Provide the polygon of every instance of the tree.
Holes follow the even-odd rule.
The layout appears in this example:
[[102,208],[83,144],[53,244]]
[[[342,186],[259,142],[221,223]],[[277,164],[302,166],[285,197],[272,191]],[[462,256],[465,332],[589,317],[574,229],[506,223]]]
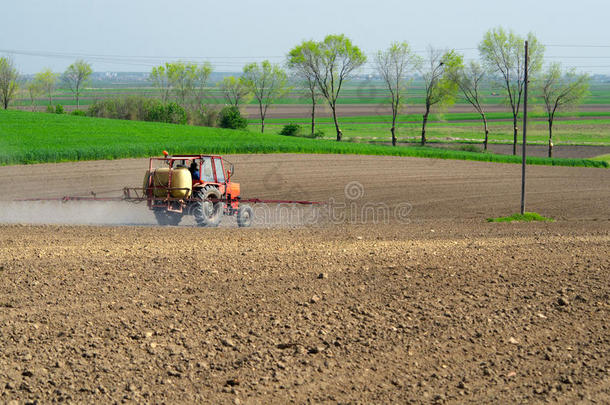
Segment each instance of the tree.
[[541,88],[541,92],[544,103],[547,116],[549,132],[548,153],[548,157],[552,157],[553,144],[552,141],[552,130],[555,113],[559,110],[564,110],[576,106],[582,102],[583,98],[587,95],[589,87],[589,78],[587,74],[578,74],[571,70],[564,74],[561,67],[560,63],[552,63],[542,77]]
[[432,109],[450,105],[454,102],[458,87],[454,80],[456,71],[462,67],[462,57],[453,51],[443,51],[430,47],[428,50],[428,57],[421,70],[421,73],[425,88],[425,111],[423,115],[421,142],[422,146],[426,144],[426,127],[429,115]]
[[168,77],[167,68],[168,62],[166,65],[162,65],[155,67],[153,67],[149,78],[152,82],[154,87],[160,88],[161,93],[161,100],[163,104],[167,103],[171,89],[170,81]]
[[343,83],[350,78],[352,74],[366,62],[366,57],[359,47],[352,44],[351,40],[344,35],[328,35],[322,42],[306,41],[299,45],[300,49],[295,58],[294,62],[300,64],[305,69],[312,74],[320,91],[331,108],[337,135],[337,141],[341,141],[342,133],[339,127],[336,111],[336,105]]
[[212,66],[209,62],[205,62],[195,70],[194,85],[195,98],[195,102],[200,109],[202,105],[205,98],[207,84],[213,70]]
[[[518,130],[517,121],[522,99],[525,81],[525,58],[524,39],[511,31],[507,31],[500,27],[490,30],[486,33],[478,48],[485,65],[491,72],[499,75],[501,79],[501,84],[506,94],[507,101],[511,108],[513,119],[513,154],[516,155],[516,150]],[[533,77],[542,67],[544,52],[544,46],[530,32],[527,37],[529,50],[528,73],[529,77]]]
[[195,63],[178,61],[180,62],[166,63],[166,69],[168,81],[176,96],[176,100],[181,106],[185,107],[194,89],[198,68]]
[[92,73],[92,69],[90,64],[84,61],[79,59],[74,63],[69,66],[64,73],[63,80],[69,88],[74,94],[76,101],[77,105],[77,109],[79,109],[79,100],[82,89],[87,83],[88,79]]
[[59,78],[59,74],[53,73],[49,67],[40,72],[35,75],[34,81],[42,93],[46,94],[49,100],[49,105],[53,105],[53,93],[56,87]]
[[279,65],[275,65],[266,60],[259,64],[254,62],[249,64],[244,67],[242,77],[244,82],[256,99],[259,105],[259,111],[261,119],[261,133],[264,133],[264,122],[268,107],[286,91],[287,74]]
[[402,98],[407,86],[407,76],[411,70],[419,66],[421,62],[419,57],[412,52],[407,42],[399,43],[395,41],[387,50],[378,52],[376,56],[376,66],[390,93],[390,98],[392,110],[392,125],[391,129],[392,145],[396,147],[396,134],[395,132],[396,120],[401,104]]
[[486,76],[485,71],[479,63],[475,61],[471,61],[469,64],[455,71],[453,79],[457,84],[461,92],[469,103],[470,103],[481,116],[484,126],[484,150],[487,150],[488,146],[488,138],[489,132],[487,118],[482,103],[481,88]]
[[28,95],[30,100],[32,111],[36,110],[35,109],[35,102],[38,95],[42,94],[43,90],[40,85],[40,83],[35,80],[31,80],[33,81],[29,81],[26,87]]
[[302,45],[298,45],[289,52],[287,60],[287,67],[291,70],[298,80],[302,81],[307,89],[309,96],[311,99],[312,108],[311,115],[311,135],[315,135],[315,111],[317,102],[321,95],[317,86],[315,76],[311,70],[307,68],[307,66],[301,63],[303,50]]
[[19,74],[12,59],[7,57],[0,57],[0,101],[4,109],[7,109],[17,90]]
[[243,78],[236,78],[233,76],[223,77],[223,80],[218,83],[218,84],[228,104],[237,107],[242,103],[248,101],[251,96],[250,90],[245,83]]

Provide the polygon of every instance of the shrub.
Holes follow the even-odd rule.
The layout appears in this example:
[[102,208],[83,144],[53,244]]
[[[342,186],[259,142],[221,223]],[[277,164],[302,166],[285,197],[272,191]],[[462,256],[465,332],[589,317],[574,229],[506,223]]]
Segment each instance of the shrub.
[[218,118],[218,124],[221,128],[238,129],[243,129],[247,127],[248,123],[246,118],[242,117],[240,112],[238,108],[234,106],[225,106],[220,112]]
[[478,152],[478,153],[482,152],[482,149],[478,146],[470,144],[466,144],[464,145],[460,145],[457,149],[457,150],[469,152]]
[[58,104],[55,109],[55,113],[58,114],[64,114],[65,112],[65,111],[62,105],[60,104]]
[[75,110],[71,112],[70,115],[77,116],[86,116],[86,115],[85,111],[79,110]]
[[188,124],[193,125],[211,127],[216,127],[218,120],[219,110],[213,107],[209,106],[202,106],[197,109],[191,109],[187,112],[188,114]]
[[46,111],[48,113],[55,113],[55,109],[53,105],[49,104],[48,106],[47,104]]
[[279,133],[280,135],[291,136],[298,136],[300,133],[302,129],[300,125],[292,123],[288,123],[290,124],[285,125]]
[[310,135],[310,137],[315,138],[323,138],[325,136],[325,132],[323,130],[319,129],[315,131],[313,135]]

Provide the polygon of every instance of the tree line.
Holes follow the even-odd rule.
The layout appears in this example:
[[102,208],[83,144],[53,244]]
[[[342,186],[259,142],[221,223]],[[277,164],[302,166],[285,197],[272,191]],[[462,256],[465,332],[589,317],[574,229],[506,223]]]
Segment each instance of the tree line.
[[[429,47],[424,58],[416,54],[407,42],[394,42],[386,49],[378,51],[374,56],[374,66],[388,91],[392,114],[390,133],[393,146],[397,144],[396,123],[399,112],[405,107],[404,99],[409,90],[412,76],[419,75],[424,83],[424,112],[422,116],[421,145],[427,144],[426,129],[429,116],[432,112],[441,111],[454,103],[459,93],[481,117],[484,134],[483,146],[487,149],[489,138],[489,129],[481,90],[490,84],[499,88],[511,112],[513,127],[513,154],[517,154],[518,118],[522,108],[525,83],[525,39],[529,47],[528,74],[532,87],[543,102],[548,124],[548,156],[552,156],[553,144],[552,140],[554,119],[557,112],[578,106],[588,93],[589,76],[565,69],[558,63],[553,63],[543,70],[544,47],[532,33],[524,37],[498,26],[487,31],[478,45],[480,60],[464,63],[464,56],[453,50]],[[298,83],[307,90],[311,103],[311,134],[315,133],[315,108],[319,100],[324,100],[331,110],[337,141],[341,141],[342,135],[337,114],[337,104],[344,86],[367,61],[367,55],[345,35],[329,35],[320,41],[305,40],[287,52],[285,64],[281,65],[267,61],[245,64],[241,75],[225,77],[217,84],[227,104],[239,113],[239,106],[253,98],[258,105],[262,133],[265,128],[265,120],[268,108],[290,90],[290,77],[296,78]],[[150,80],[160,91],[162,104],[172,99],[187,110],[206,111],[206,93],[213,67],[208,63],[201,64],[179,61],[166,63],[151,69]],[[39,72],[26,87],[32,103],[37,96],[43,94],[53,103],[52,94],[60,80],[73,92],[78,109],[80,94],[92,72],[91,65],[79,59],[60,76],[48,69]],[[0,58],[0,100],[6,110],[17,89],[19,74],[10,58]]]

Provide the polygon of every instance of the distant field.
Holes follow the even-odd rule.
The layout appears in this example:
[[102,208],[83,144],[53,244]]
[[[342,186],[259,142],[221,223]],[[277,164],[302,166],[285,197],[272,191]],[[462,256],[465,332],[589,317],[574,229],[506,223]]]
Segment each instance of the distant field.
[[[221,154],[252,153],[320,153],[406,156],[472,160],[512,163],[521,162],[519,157],[493,154],[468,152],[426,147],[392,147],[381,145],[351,143],[290,137],[252,132],[145,122],[114,120],[9,110],[0,112],[0,165],[14,164],[124,158],[157,155],[163,150],[180,153],[217,153]],[[535,164],[578,166],[608,167],[607,162],[578,159],[552,159],[528,157],[528,163]]]
[[[385,86],[379,81],[361,81],[348,82],[340,93],[339,104],[382,104],[387,102],[388,92]],[[139,95],[149,97],[159,97],[160,93],[158,89],[151,87],[139,87],[86,88],[83,92],[80,103],[85,106],[91,104],[97,99],[128,95]],[[584,105],[610,104],[610,83],[594,82],[591,86],[590,94],[584,101]],[[422,83],[415,81],[407,92],[404,100],[406,104],[417,105],[423,104],[424,87]],[[284,97],[277,101],[277,104],[309,104],[309,98],[307,93],[301,89],[293,89]],[[486,88],[482,91],[484,104],[495,105],[503,104],[504,100],[499,89],[491,88]],[[72,94],[68,89],[59,89],[54,96],[58,103],[65,105],[76,105]],[[223,104],[224,100],[220,91],[216,86],[211,86],[208,90],[208,104]],[[14,104],[20,106],[29,106],[30,102],[25,94]],[[41,97],[34,103],[39,106],[44,106],[48,101]],[[534,92],[529,102],[533,105],[539,103]],[[468,102],[459,98],[457,102],[463,104]],[[252,99],[251,104],[256,103]]]

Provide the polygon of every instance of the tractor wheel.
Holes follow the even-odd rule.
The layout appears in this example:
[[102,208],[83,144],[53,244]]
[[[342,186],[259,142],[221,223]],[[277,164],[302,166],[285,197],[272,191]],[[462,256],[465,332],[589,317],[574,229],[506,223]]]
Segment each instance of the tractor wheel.
[[180,213],[168,211],[165,209],[156,209],[153,211],[157,221],[159,225],[164,226],[177,226],[180,222],[182,218],[182,214]]
[[206,186],[199,190],[195,191],[193,197],[198,200],[194,203],[193,214],[198,225],[204,227],[215,227],[219,225],[223,215],[223,201],[212,202],[211,199],[216,199],[220,200],[222,196],[217,188],[213,186]]
[[247,205],[243,205],[239,207],[237,214],[237,223],[239,227],[250,227],[252,223],[253,217],[253,211],[251,207]]

